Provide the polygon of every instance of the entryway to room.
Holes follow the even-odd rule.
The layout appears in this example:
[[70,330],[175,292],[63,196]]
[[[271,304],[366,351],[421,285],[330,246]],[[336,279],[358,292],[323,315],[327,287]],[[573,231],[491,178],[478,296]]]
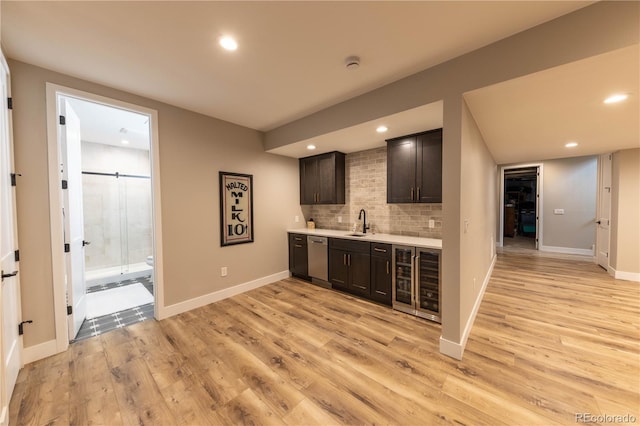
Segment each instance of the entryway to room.
[[58,116],[58,150],[60,157],[62,211],[63,223],[65,283],[68,320],[68,340],[75,341],[91,337],[154,317],[154,229],[150,115],[75,96],[57,92],[56,97]]
[[502,233],[503,239],[503,246],[515,249],[538,250],[539,214],[540,186],[540,165],[534,165],[525,167],[509,168],[504,168],[503,189],[503,229]]

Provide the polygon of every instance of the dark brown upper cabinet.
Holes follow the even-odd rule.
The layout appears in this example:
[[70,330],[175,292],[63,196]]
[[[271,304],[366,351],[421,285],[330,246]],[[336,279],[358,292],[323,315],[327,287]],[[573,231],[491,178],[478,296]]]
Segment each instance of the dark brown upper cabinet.
[[387,140],[387,203],[442,203],[442,128],[421,133]]
[[329,153],[299,159],[300,169],[300,204],[345,204],[345,154],[343,153],[334,151]]

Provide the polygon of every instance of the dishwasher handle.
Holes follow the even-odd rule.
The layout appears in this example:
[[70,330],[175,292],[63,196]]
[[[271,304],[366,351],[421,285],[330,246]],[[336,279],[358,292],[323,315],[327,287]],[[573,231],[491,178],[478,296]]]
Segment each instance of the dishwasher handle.
[[315,244],[328,245],[328,239],[325,237],[316,237],[308,236],[308,244]]

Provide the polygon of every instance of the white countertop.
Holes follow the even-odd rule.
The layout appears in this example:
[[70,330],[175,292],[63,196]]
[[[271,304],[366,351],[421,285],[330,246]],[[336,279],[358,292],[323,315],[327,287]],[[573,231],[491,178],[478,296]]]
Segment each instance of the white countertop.
[[372,233],[368,233],[363,236],[352,236],[353,232],[344,230],[316,229],[311,230],[306,228],[300,228],[298,229],[288,229],[287,232],[316,236],[339,238],[360,241],[376,242],[381,243],[437,249],[442,249],[442,240],[438,239],[415,237],[390,234]]

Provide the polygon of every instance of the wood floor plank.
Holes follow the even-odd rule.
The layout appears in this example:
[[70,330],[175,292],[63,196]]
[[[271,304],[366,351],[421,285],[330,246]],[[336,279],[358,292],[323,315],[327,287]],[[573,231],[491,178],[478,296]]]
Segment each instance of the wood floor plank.
[[576,413],[630,415],[640,419],[640,285],[614,279],[591,262],[567,255],[555,256],[521,251],[500,252],[461,362],[439,354],[440,325],[357,298],[290,278],[160,321],[143,322],[70,345],[69,351],[29,364],[21,372],[9,407],[10,425],[281,425],[402,424],[526,425],[576,424]]

